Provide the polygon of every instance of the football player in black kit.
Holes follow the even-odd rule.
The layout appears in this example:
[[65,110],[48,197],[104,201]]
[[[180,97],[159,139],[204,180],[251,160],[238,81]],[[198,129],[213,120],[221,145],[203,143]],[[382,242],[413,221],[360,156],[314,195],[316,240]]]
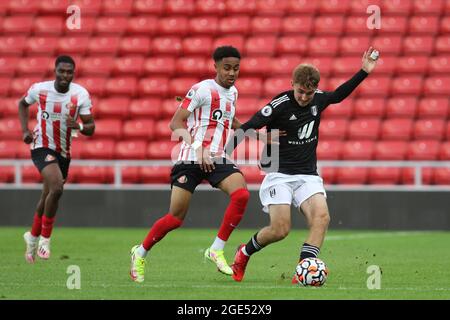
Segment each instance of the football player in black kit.
[[[279,155],[275,170],[269,170],[261,185],[259,195],[265,212],[270,214],[270,225],[261,229],[251,238],[247,244],[241,244],[237,250],[232,268],[234,273],[232,278],[237,281],[242,281],[247,263],[251,255],[270,244],[281,240],[287,236],[291,227],[291,203],[305,216],[309,229],[309,233],[301,249],[299,262],[305,258],[313,258],[317,257],[324,240],[330,219],[322,178],[317,173],[317,166],[316,150],[318,142],[321,113],[331,104],[338,103],[344,100],[375,68],[379,52],[370,47],[363,55],[361,69],[349,80],[331,92],[322,91],[318,89],[320,78],[320,73],[314,66],[307,64],[301,64],[294,69],[292,83],[293,90],[287,91],[278,95],[267,105],[260,110],[247,122],[239,128],[245,132],[250,129],[259,129],[266,126],[268,132],[276,129],[287,132],[279,137]],[[233,146],[227,147],[228,151],[232,149],[240,142],[238,138],[234,138]],[[273,168],[275,164],[269,163],[269,167]],[[270,155],[270,149],[265,153]],[[294,276],[293,283],[297,281]]]

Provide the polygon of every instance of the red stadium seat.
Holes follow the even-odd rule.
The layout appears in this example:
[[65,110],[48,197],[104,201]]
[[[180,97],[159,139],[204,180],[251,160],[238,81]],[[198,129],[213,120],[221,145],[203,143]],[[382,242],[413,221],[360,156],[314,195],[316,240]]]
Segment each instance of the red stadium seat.
[[433,180],[434,184],[439,185],[450,185],[450,168],[434,168],[433,171]]
[[405,73],[412,73],[423,74],[427,71],[429,58],[431,57],[420,55],[422,56],[418,56],[414,55],[415,56],[406,56],[398,59],[397,63],[397,67],[396,71],[399,75],[403,75]]
[[162,117],[165,122],[165,124],[168,124],[168,120],[171,119],[176,111],[180,104],[181,103],[172,98],[168,98],[168,99],[163,100],[160,109],[161,119]]
[[[11,83],[10,86],[10,94],[13,96],[22,96],[27,93],[32,84],[42,81],[42,76],[36,76],[32,75],[34,76],[30,76],[22,78],[14,78]],[[0,81],[0,92],[5,84],[6,88],[8,87],[9,79],[5,82],[1,80]]]
[[118,119],[97,119],[95,122],[96,126],[95,133],[95,138],[98,139],[112,139],[117,140],[121,138],[122,136],[122,121]]
[[439,18],[436,16],[414,16],[409,19],[409,34],[437,34],[437,33],[439,29]]
[[269,73],[273,75],[273,69],[271,65],[275,59],[265,56],[256,56],[254,57],[246,57],[241,60],[240,67],[240,75],[259,76],[265,75]]
[[91,57],[86,57],[81,60],[79,71],[83,76],[108,76],[111,71],[114,59],[112,56],[89,56]]
[[411,141],[408,148],[407,159],[410,160],[414,160],[418,161],[423,160],[436,160],[438,156],[439,152],[440,142],[436,140],[417,140],[415,141]]
[[307,51],[308,47],[308,38],[304,36],[296,36],[292,35],[294,36],[284,36],[279,38],[278,41],[276,49],[277,53],[281,55],[286,54],[290,54],[298,56],[301,55]]
[[14,182],[15,172],[15,168],[11,166],[0,166],[0,183],[10,183]]
[[15,35],[11,35],[9,36],[1,36],[0,39],[0,54],[21,55],[23,51],[24,51],[26,47],[27,39],[25,36]]
[[151,40],[147,37],[140,36],[138,37],[122,37],[119,46],[119,52],[122,54],[138,54],[147,55],[151,50],[152,45]]
[[53,55],[56,50],[58,46],[58,38],[56,37],[41,36],[39,37],[33,37],[28,39],[27,42],[26,46],[26,50],[28,54],[39,55],[37,54]]
[[139,76],[143,69],[144,61],[144,57],[140,56],[123,56],[125,57],[116,58],[113,64],[112,73],[116,75],[130,75]]
[[110,119],[114,118],[119,119],[124,119],[128,118],[129,113],[129,109],[130,99],[126,97],[119,97],[113,98],[101,99],[99,103],[95,108],[96,114],[96,118],[106,118]]
[[[343,146],[343,144],[342,140],[321,140],[317,148],[317,159],[320,160],[340,160]],[[338,135],[334,135],[333,139],[340,139],[342,138]],[[322,132],[321,134],[321,138],[323,138]]]
[[146,59],[144,65],[144,72],[147,74],[154,75],[159,74],[168,76],[174,73],[176,69],[176,65],[175,58],[171,57],[159,56],[155,56]]
[[352,117],[354,101],[352,98],[346,98],[346,99],[339,103],[340,104],[335,104],[330,106],[326,108],[322,115],[323,119],[336,118],[347,118],[347,119]]
[[281,28],[282,34],[286,36],[291,35],[293,36],[298,34],[301,30],[302,35],[307,35],[311,33],[313,26],[313,17],[308,15],[293,15],[291,16],[287,16],[282,19],[282,24]]
[[256,166],[252,167],[248,166],[243,166],[239,168],[243,175],[247,183],[254,184],[260,184],[264,178],[265,175],[263,171],[262,171]]
[[[202,35],[213,36],[218,33],[219,27],[219,18],[216,16],[211,16],[203,16],[195,17],[195,16],[189,19],[189,32],[194,35]],[[205,3],[205,1],[201,1],[203,2],[198,3]]]
[[422,90],[423,80],[421,76],[415,76],[412,75],[408,76],[400,76],[398,77],[393,80],[391,90],[392,94],[403,94],[416,95],[420,94],[421,90]]
[[112,36],[108,36],[100,37],[102,36],[98,37],[94,37],[90,38],[90,41],[88,47],[88,53],[92,55],[93,54],[109,54],[113,55],[117,52],[119,47],[120,39],[119,37]]
[[140,179],[141,177],[141,182],[145,184],[154,184],[161,183],[165,184],[170,183],[170,179],[171,167],[167,166],[154,166],[150,167],[141,167],[139,171]]
[[245,44],[245,51],[246,55],[265,55],[272,56],[275,52],[277,41],[276,36],[269,36],[264,35],[260,36],[256,36],[248,38]]
[[165,159],[169,160],[172,159],[176,160],[178,156],[180,144],[175,141],[166,140],[161,141],[149,142],[147,149],[147,157],[150,159],[161,159],[159,160]]
[[30,57],[22,58],[20,62],[17,66],[17,72],[22,75],[39,75],[44,76],[47,72],[51,70],[51,66],[54,66],[54,60],[48,57],[44,56],[39,56],[35,57]]
[[[440,160],[449,161],[450,159],[450,141],[444,141],[446,142],[442,142],[441,145],[439,153],[439,158]],[[450,127],[449,125],[448,127]]]
[[152,95],[160,97],[162,97],[166,95],[168,91],[169,82],[167,78],[163,77],[155,77],[151,76],[153,77],[140,79],[138,86],[138,91],[140,95]]
[[447,122],[446,135],[446,139],[449,140],[450,140],[450,122]]
[[85,16],[96,15],[101,12],[102,7],[102,3],[98,1],[94,0],[72,0],[71,3],[80,7],[81,10]]
[[374,77],[369,77],[362,82],[356,90],[360,96],[387,96],[390,91],[390,85],[391,79],[387,76],[372,76]]
[[28,165],[22,167],[22,182],[25,183],[41,183],[43,179],[38,170],[34,165]]
[[328,185],[335,184],[336,176],[336,168],[330,167],[323,167],[320,169],[320,173],[319,173],[323,180],[325,185]]
[[254,13],[257,7],[256,6],[257,0],[227,0],[226,5],[226,11],[228,15],[242,14],[251,15]]
[[317,9],[319,14],[336,14],[343,15],[347,13],[350,7],[351,0],[335,1],[337,0],[322,0],[319,5]]
[[39,2],[37,2],[33,0],[22,0],[20,1],[6,1],[2,2],[2,7],[5,6],[3,10],[6,12],[8,10],[12,16],[15,16],[19,14],[24,14],[22,15],[29,14],[35,14],[39,9]]
[[[321,82],[319,84],[319,88],[320,90],[333,91],[335,90],[341,85],[347,81],[348,81],[348,76],[338,76],[340,77],[336,77],[329,79],[328,83],[323,84],[322,80],[321,78]],[[312,63],[313,65],[315,64],[313,63]]]
[[316,12],[318,8],[318,3],[314,1],[314,2],[306,0],[288,0],[288,4],[286,9],[288,13],[295,14],[307,14],[313,16]]
[[147,99],[138,99],[132,100],[129,106],[129,117],[136,119],[147,119],[145,118],[159,119],[161,114],[160,107],[162,102],[160,98],[149,98]]
[[81,28],[77,29],[73,28],[74,29],[62,28],[65,29],[65,35],[73,37],[74,36],[89,36],[93,34],[96,28],[97,17],[91,16],[87,16],[83,15],[81,22],[82,20]]
[[368,168],[358,167],[340,167],[336,169],[336,183],[339,184],[345,184],[356,185],[365,184],[367,183],[368,175]]
[[196,10],[195,10],[197,15],[216,16],[220,16],[224,14],[226,10],[226,4],[225,0],[209,0],[205,1],[197,1],[196,4]]
[[324,15],[322,16],[317,16],[314,21],[314,25],[313,29],[316,36],[336,36],[340,35],[343,31],[344,27],[344,17],[340,16],[330,15]]
[[65,21],[63,17],[53,16],[39,16],[35,18],[33,25],[33,33],[36,35],[53,35],[57,36],[63,34],[63,27],[65,27]]
[[422,98],[419,103],[418,112],[418,118],[435,118],[446,119],[450,112],[449,110],[450,104],[448,99],[444,97],[439,98]]
[[402,15],[398,15],[400,16],[383,16],[382,21],[382,29],[383,33],[403,34],[406,33],[408,24],[407,25],[408,20],[406,16]]
[[356,141],[346,141],[343,146],[342,152],[342,156],[343,160],[372,160],[374,152],[375,142],[373,141],[360,140]]
[[382,0],[359,0],[357,1],[351,1],[350,3],[350,7],[349,9],[352,14],[358,14],[365,13],[370,5],[375,5],[381,7],[381,4]]
[[413,121],[410,119],[397,118],[388,119],[383,121],[381,131],[381,139],[386,140],[410,140],[412,136],[413,126]]
[[448,56],[440,55],[442,56],[429,57],[429,70],[430,74],[441,73],[449,74],[450,72],[450,55]]
[[103,4],[102,11],[103,15],[107,16],[116,15],[128,15],[131,13],[133,6],[133,1],[123,0],[103,0]]
[[127,184],[133,184],[140,183],[141,181],[140,171],[140,167],[122,167],[121,169],[122,183]]
[[90,40],[91,39],[87,36],[67,36],[58,40],[57,50],[58,54],[79,54],[83,55],[87,52]]
[[99,96],[103,95],[106,84],[106,78],[98,76],[94,77],[82,77],[75,79],[75,82],[83,86],[88,90],[90,94],[95,96]]
[[109,178],[107,172],[109,168],[105,167],[97,166],[83,166],[78,169],[76,182],[80,183],[91,184],[103,184],[112,182],[112,177],[110,174]]
[[[401,183],[404,184],[414,184],[415,182],[415,168],[409,167],[402,169],[401,179]],[[421,175],[422,180],[422,184],[431,184],[432,178],[432,169],[430,168],[422,168]]]
[[85,141],[84,142],[83,148],[80,153],[81,158],[90,159],[114,159],[114,153],[115,141],[111,139],[98,139]]
[[257,5],[256,10],[257,13],[263,15],[270,15],[281,16],[285,14],[288,3],[286,2],[288,1],[269,0],[260,0],[255,4]]
[[398,55],[402,48],[402,37],[398,35],[392,35],[386,36],[382,35],[384,36],[378,36],[372,39],[372,46],[376,48],[384,55],[390,55],[388,54]]
[[251,27],[250,27],[252,35],[255,34],[271,34],[278,33],[281,28],[281,18],[279,17],[267,16],[257,16],[253,18],[252,17],[251,23]]
[[432,0],[434,1],[426,0],[414,0],[412,3],[413,6],[413,10],[414,14],[431,14],[440,15],[441,12],[446,12],[441,10],[445,10],[444,5],[444,1],[442,0]]
[[164,9],[165,0],[137,0],[133,1],[133,12],[137,14],[153,14],[158,15],[162,14],[162,13]]
[[[345,57],[349,55],[356,55],[360,60],[362,55],[365,51],[366,51],[369,46],[369,38],[366,36],[347,36],[340,39],[339,46],[340,53]],[[353,68],[355,68],[355,65],[353,65]]]
[[355,100],[354,107],[354,111],[353,113],[355,117],[362,118],[371,118],[369,117],[383,118],[385,113],[385,99],[381,98],[361,98]]
[[339,42],[337,37],[329,36],[319,36],[317,37],[311,37],[308,44],[309,48],[309,52],[311,56],[319,55],[330,56],[334,56],[335,52],[338,51],[338,46]]
[[225,45],[230,45],[235,47],[242,52],[244,48],[245,41],[243,36],[239,35],[232,35],[230,36],[220,36],[214,40],[213,46],[214,48]]
[[403,41],[403,53],[406,54],[425,54],[429,55],[433,52],[434,44],[434,37],[430,36],[407,36]]
[[410,0],[405,0],[401,1],[382,1],[381,6],[381,12],[384,12],[382,13],[388,15],[399,14],[408,15],[412,10],[412,1]]
[[[321,76],[326,76],[330,74],[332,69],[333,58],[329,57],[306,57],[304,58],[303,59],[304,63],[309,63],[313,65],[317,68],[319,69]],[[320,83],[319,88],[323,89],[326,79],[322,78]],[[341,84],[347,80],[349,79],[345,79]],[[336,88],[332,88],[333,90]]]
[[[364,9],[360,11],[358,11],[354,14],[360,14],[358,15],[347,16],[344,22],[344,30],[345,34],[350,35],[370,35],[371,31],[371,30],[367,28],[367,15],[361,15],[361,14],[366,12],[368,5],[366,5]],[[354,1],[351,3],[359,3],[358,1]]]
[[377,63],[377,67],[374,72],[374,73],[379,74],[385,74],[392,75],[397,68],[398,60],[404,58],[398,58],[395,56],[383,56],[385,55],[381,56],[380,57]]
[[238,79],[236,83],[236,86],[238,90],[240,96],[251,95],[249,96],[258,97],[262,94],[263,84],[261,78],[253,77],[243,77],[239,79]]
[[426,95],[440,95],[449,97],[448,96],[448,88],[450,88],[450,76],[433,76],[426,79],[424,84],[423,93]]
[[143,140],[131,140],[129,141],[120,141],[116,143],[115,150],[115,159],[146,159],[147,142]]
[[170,119],[162,119],[156,123],[155,130],[155,139],[163,140],[166,141],[170,141],[172,135],[172,131],[169,126]]
[[187,93],[194,84],[199,82],[199,79],[195,77],[185,77],[181,78],[177,78],[171,79],[169,81],[169,92],[168,90],[169,95],[178,96],[186,96]]
[[[207,69],[207,63],[204,57],[196,56],[184,56],[177,59],[176,64],[176,68],[177,74],[181,74],[185,76],[203,77],[208,74]],[[212,58],[208,58],[208,63],[210,59]]]
[[417,140],[424,139],[428,139],[443,140],[445,131],[445,126],[446,122],[441,119],[420,119],[415,122],[414,129],[414,138]]
[[320,127],[320,137],[326,140],[337,139],[341,140],[345,140],[347,136],[347,131],[349,122],[345,119],[339,118],[326,118],[321,121]]
[[348,135],[349,139],[356,140],[377,140],[379,135],[381,125],[379,119],[375,119],[356,119],[351,121],[349,126]]
[[136,94],[137,80],[134,76],[124,76],[122,77],[111,78],[107,81],[105,89],[107,95],[133,96]]
[[219,32],[222,34],[240,34],[245,35],[249,33],[250,31],[250,19],[249,17],[244,15],[239,15],[241,16],[231,16],[225,17],[220,20],[219,27]]
[[441,34],[450,33],[450,16],[445,16],[441,18],[440,28],[440,32]]
[[181,36],[185,35],[188,29],[188,21],[187,17],[183,16],[169,16],[158,19],[157,24],[158,29],[157,30],[158,34],[167,35],[174,35]]
[[332,70],[334,75],[343,77],[352,75],[354,74],[356,70],[355,65],[356,67],[361,60],[361,57],[353,57],[349,56],[347,57],[339,57],[332,60]]
[[7,56],[0,56],[0,76],[11,77],[15,74],[16,67],[19,63],[19,57]]
[[180,38],[178,37],[172,36],[168,36],[166,37],[160,37],[154,38],[153,43],[153,49],[155,54],[176,55],[180,54],[182,51],[182,42]]
[[287,77],[283,78],[279,77],[281,78],[267,78],[264,82],[263,88],[263,92],[264,96],[273,97],[277,95],[281,92],[289,90],[292,88],[291,83],[291,77],[287,78]]
[[[149,36],[157,33],[158,27],[158,21],[157,17],[153,16],[137,16],[133,17],[124,18],[127,19],[127,25],[126,29],[127,33],[135,35]],[[122,29],[125,30],[125,26],[123,26]],[[119,19],[124,19],[123,17]]]
[[[18,145],[23,142],[19,140],[16,141],[12,140],[7,140],[3,141],[0,141],[0,158],[15,158],[17,157]],[[0,126],[2,122],[2,120],[1,119],[0,122]]]
[[17,15],[19,16],[10,16],[5,18],[3,22],[3,33],[8,35],[11,34],[16,34],[25,35],[30,34],[33,28],[33,24],[34,20],[33,17],[27,16]]
[[393,160],[400,161],[405,160],[408,146],[408,143],[404,141],[378,141],[375,146],[374,155],[375,160]]
[[394,185],[399,183],[401,179],[401,172],[402,172],[401,168],[389,167],[376,167],[372,168],[369,168],[368,179],[368,184],[389,185]]
[[195,37],[190,37],[183,39],[183,53],[186,55],[204,55],[209,57],[213,49],[212,47],[213,41],[212,37],[208,36],[193,36]]
[[123,139],[136,139],[149,140],[153,140],[154,134],[155,124],[155,120],[151,119],[140,119],[136,120],[129,120],[124,122],[123,127]]
[[415,118],[418,103],[417,98],[413,97],[403,96],[397,96],[399,97],[394,97],[387,100],[386,109],[386,116],[392,118],[397,118],[401,117],[410,118]]
[[167,0],[165,8],[168,15],[190,15],[194,13],[195,11],[195,0]]
[[[302,62],[301,58],[295,55],[288,55],[284,56],[281,56],[276,58],[272,58],[270,64],[268,68],[270,70],[270,74],[275,76],[276,75],[280,75],[289,76],[292,74],[292,70],[296,67]],[[245,66],[241,65],[241,70]]]

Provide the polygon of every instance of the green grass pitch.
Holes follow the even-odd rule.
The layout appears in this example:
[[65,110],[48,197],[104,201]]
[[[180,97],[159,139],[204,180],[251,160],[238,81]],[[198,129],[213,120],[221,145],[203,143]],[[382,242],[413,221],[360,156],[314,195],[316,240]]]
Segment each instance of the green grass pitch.
[[[207,229],[180,229],[170,233],[147,256],[146,279],[142,285],[131,281],[129,275],[129,249],[146,235],[147,229],[73,228],[55,227],[52,242],[52,258],[47,261],[38,260],[33,266],[24,261],[24,243],[22,237],[26,227],[1,227],[0,232],[0,299],[144,299],[183,300],[188,299],[239,300],[274,299],[278,300],[333,299],[450,299],[450,232],[387,232],[365,231],[329,231],[320,256],[328,265],[330,273],[326,284],[320,288],[297,287],[290,283],[298,257],[299,247],[306,235],[306,230],[292,230],[287,238],[266,248],[252,257],[249,263],[244,281],[240,283],[234,282],[231,277],[220,274],[212,263],[203,259],[203,251],[214,239],[217,230]],[[226,248],[226,256],[230,264],[233,260],[234,252],[239,242],[247,242],[256,230],[238,230],[232,234]],[[372,275],[366,272],[371,264],[381,267],[381,289],[367,289],[367,280]],[[67,282],[70,275],[66,272],[71,265],[79,266],[81,289],[67,289]]]

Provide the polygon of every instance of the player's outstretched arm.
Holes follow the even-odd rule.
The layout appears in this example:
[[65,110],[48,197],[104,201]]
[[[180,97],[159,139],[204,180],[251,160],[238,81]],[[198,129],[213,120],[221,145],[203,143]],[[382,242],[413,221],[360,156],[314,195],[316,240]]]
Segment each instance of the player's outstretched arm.
[[30,105],[26,102],[24,98],[22,98],[19,102],[18,112],[19,118],[21,125],[22,131],[23,137],[22,135],[23,140],[26,144],[30,144],[33,140],[33,136],[31,131],[30,131],[28,127],[29,111],[29,107]]

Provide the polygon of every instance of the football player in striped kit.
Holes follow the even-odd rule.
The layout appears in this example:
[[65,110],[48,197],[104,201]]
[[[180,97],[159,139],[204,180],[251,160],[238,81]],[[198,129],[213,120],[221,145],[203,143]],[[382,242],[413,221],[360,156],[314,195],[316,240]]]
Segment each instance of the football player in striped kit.
[[238,77],[241,56],[238,50],[230,45],[216,48],[213,54],[216,71],[216,78],[202,81],[192,86],[173,117],[170,126],[177,138],[182,137],[183,141],[177,161],[171,172],[171,181],[172,191],[169,212],[154,223],[150,231],[141,244],[133,247],[131,251],[131,269],[130,274],[133,281],[144,282],[145,258],[149,250],[170,231],[181,226],[188,210],[191,197],[195,189],[203,180],[207,180],[211,186],[220,189],[230,197],[230,202],[225,212],[224,217],[216,238],[210,248],[205,251],[205,258],[213,262],[221,273],[232,276],[232,271],[224,258],[224,246],[230,235],[241,220],[247,205],[249,195],[243,175],[235,165],[226,161],[223,149],[230,130],[236,128],[241,125],[235,116],[235,109],[238,92],[234,85]]
[[[25,260],[30,263],[34,263],[36,254],[43,259],[48,259],[50,255],[50,238],[58,205],[68,173],[70,161],[70,153],[73,130],[78,131],[84,135],[90,136],[94,133],[95,125],[91,110],[92,105],[88,91],[84,87],[72,82],[75,70],[75,61],[69,56],[58,56],[55,61],[55,80],[40,82],[32,85],[25,96],[19,101],[19,117],[23,134],[23,142],[31,145],[31,158],[43,178],[43,190],[37,206],[31,230],[23,234],[26,245]],[[29,113],[29,106],[38,103],[37,126],[31,131],[28,125]],[[76,121],[79,116],[81,122]]]

